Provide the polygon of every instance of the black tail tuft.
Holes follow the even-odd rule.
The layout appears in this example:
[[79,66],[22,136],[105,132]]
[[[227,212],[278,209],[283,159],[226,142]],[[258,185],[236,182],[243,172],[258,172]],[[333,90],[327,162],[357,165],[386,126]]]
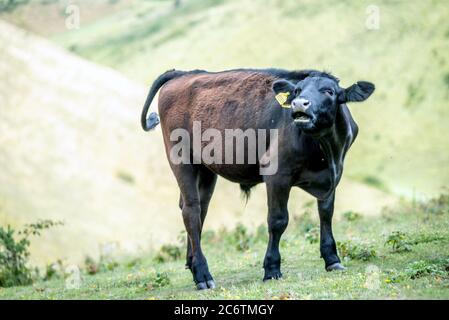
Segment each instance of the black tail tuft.
[[250,199],[251,191],[252,187],[254,187],[253,185],[241,184],[240,183],[240,188],[242,192],[242,195],[245,200],[245,203],[248,203],[249,197]]

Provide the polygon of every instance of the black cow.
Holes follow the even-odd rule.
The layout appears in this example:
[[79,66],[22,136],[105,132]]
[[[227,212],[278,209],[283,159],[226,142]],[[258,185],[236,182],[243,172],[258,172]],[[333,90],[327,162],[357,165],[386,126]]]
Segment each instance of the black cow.
[[[176,129],[183,128],[193,137],[193,121],[201,121],[202,129],[215,128],[221,133],[228,129],[277,129],[277,141],[267,140],[265,153],[258,153],[256,162],[239,164],[207,163],[189,154],[190,163],[170,163],[181,192],[180,205],[188,236],[187,267],[191,270],[198,289],[214,288],[215,284],[209,271],[206,259],[201,250],[201,232],[218,175],[241,185],[242,190],[247,192],[258,183],[266,183],[268,203],[268,219],[269,241],[263,265],[265,271],[264,280],[281,278],[279,243],[289,219],[287,204],[291,187],[299,187],[317,198],[320,221],[320,250],[327,271],[344,269],[338,256],[332,230],[332,219],[334,208],[335,190],[341,178],[345,155],[357,136],[358,128],[351,115],[346,103],[364,101],[372,94],[375,88],[373,84],[360,81],[346,89],[339,87],[339,80],[330,74],[313,70],[293,71],[274,69],[255,70],[251,69],[240,69],[214,73],[198,70],[187,72],[171,70],[161,75],[153,84],[142,113],[142,127],[147,131],[157,125],[159,120],[156,114],[147,115],[150,104],[159,89],[159,113],[167,156],[178,141],[171,141],[170,134]],[[261,174],[261,166],[273,157],[274,144],[277,148],[278,171],[274,174]],[[277,102],[278,94],[284,97],[285,101]],[[280,103],[291,107],[282,109]]]

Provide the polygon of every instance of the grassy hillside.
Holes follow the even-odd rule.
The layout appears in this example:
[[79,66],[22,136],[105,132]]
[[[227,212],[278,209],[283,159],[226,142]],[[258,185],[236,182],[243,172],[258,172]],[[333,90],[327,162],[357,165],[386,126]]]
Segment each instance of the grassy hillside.
[[217,283],[217,289],[199,292],[194,289],[190,272],[184,269],[184,246],[174,247],[144,259],[133,259],[90,264],[87,268],[83,268],[78,288],[68,288],[62,275],[54,274],[51,281],[40,281],[29,287],[0,289],[0,298],[9,299],[189,299],[197,300],[206,299],[404,299],[420,298],[449,299],[449,195],[444,195],[427,203],[404,204],[384,212],[380,218],[367,218],[353,214],[342,217],[336,226],[335,235],[340,242],[339,251],[348,270],[343,273],[338,272],[326,273],[319,252],[315,231],[316,219],[309,215],[292,221],[281,244],[284,279],[262,283],[262,263],[267,239],[265,228],[254,234],[241,227],[231,232],[205,233],[204,250]]
[[85,58],[114,68],[130,77],[148,85],[159,74],[169,68],[186,69],[203,68],[213,70],[241,67],[261,67],[274,66],[292,69],[311,68],[331,70],[342,79],[343,86],[364,78],[373,81],[377,87],[376,94],[364,105],[351,104],[351,109],[361,127],[361,134],[349,157],[346,173],[358,180],[404,195],[427,195],[437,193],[449,180],[449,169],[446,164],[449,160],[449,136],[447,100],[449,96],[449,63],[445,53],[449,51],[449,8],[446,1],[376,1],[380,11],[380,29],[368,30],[365,25],[368,16],[366,10],[371,1],[288,1],[266,0],[260,1],[186,0],[176,9],[172,1],[138,1],[117,13],[83,25],[80,30],[58,34],[53,40]]
[[[118,243],[117,254],[144,251],[176,239],[183,226],[178,204],[179,192],[166,160],[160,132],[144,133],[139,125],[139,113],[147,92],[143,86],[128,80],[113,70],[87,62],[60,49],[51,43],[0,21],[0,165],[0,224],[4,226],[8,224],[18,227],[23,224],[33,222],[39,218],[47,218],[64,221],[65,225],[50,231],[43,237],[33,242],[33,263],[46,264],[61,258],[69,262],[81,262],[87,254],[97,256],[105,244]],[[243,202],[237,185],[220,180],[206,224],[206,229],[216,229],[224,225],[230,228],[240,221],[252,229],[266,220],[265,191],[260,186],[246,207]],[[355,210],[368,214],[377,214],[382,207],[395,201],[394,197],[361,183],[345,180],[339,194],[337,212]],[[298,215],[310,198],[295,190],[290,205],[292,215]],[[356,192],[359,196],[356,202],[351,199]]]
[[[80,22],[84,24],[92,23],[104,17],[121,11],[137,0],[118,1],[114,0],[97,0],[93,1],[87,0],[72,0],[68,1],[64,0],[2,0],[0,3],[0,17],[4,20],[13,23],[21,28],[29,30],[38,35],[49,37],[58,35],[67,31],[65,23],[67,16],[66,10],[68,5],[77,5],[82,15]],[[10,4],[5,6],[8,1]]]

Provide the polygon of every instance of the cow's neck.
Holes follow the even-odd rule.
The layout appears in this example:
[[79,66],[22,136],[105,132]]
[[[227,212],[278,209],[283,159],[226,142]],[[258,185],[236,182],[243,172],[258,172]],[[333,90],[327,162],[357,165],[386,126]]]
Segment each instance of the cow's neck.
[[342,105],[338,109],[336,117],[336,122],[328,134],[318,139],[322,150],[328,163],[328,168],[330,172],[331,186],[330,190],[327,192],[326,196],[331,196],[339,182],[341,178],[343,170],[343,164],[345,155],[351,144],[354,138],[351,125],[351,119],[349,119],[346,106]]

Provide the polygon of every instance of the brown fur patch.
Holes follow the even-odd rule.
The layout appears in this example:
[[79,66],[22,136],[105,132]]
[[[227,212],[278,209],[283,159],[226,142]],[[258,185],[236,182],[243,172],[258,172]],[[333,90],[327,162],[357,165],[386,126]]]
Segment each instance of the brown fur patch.
[[[237,71],[218,73],[208,73],[184,76],[170,81],[162,87],[159,97],[159,110],[162,126],[168,130],[172,130],[176,128],[184,128],[190,131],[193,121],[201,121],[203,130],[208,128],[225,129],[239,128],[243,130],[247,128],[256,128],[255,117],[258,107],[262,106],[268,99],[272,99],[274,95],[271,89],[275,77],[262,73]],[[189,115],[187,120],[185,115]]]

